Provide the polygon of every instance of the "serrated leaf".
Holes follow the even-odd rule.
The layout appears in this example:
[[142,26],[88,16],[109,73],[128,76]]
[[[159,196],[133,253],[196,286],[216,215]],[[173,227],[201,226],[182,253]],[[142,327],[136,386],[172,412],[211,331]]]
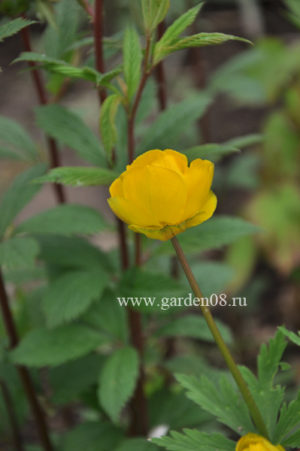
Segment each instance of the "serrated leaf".
[[121,101],[121,97],[117,94],[113,94],[106,98],[102,106],[100,113],[100,126],[101,136],[104,147],[110,158],[112,150],[117,140],[117,130],[115,122],[115,118]]
[[39,251],[39,247],[37,241],[31,238],[27,237],[12,237],[12,238],[2,242],[0,242],[0,265],[9,270],[13,269],[13,270],[21,268],[27,268],[34,265],[35,259],[37,256]]
[[111,170],[105,168],[89,167],[62,167],[53,169],[45,175],[33,181],[36,183],[59,183],[63,184],[77,187],[88,186],[92,186],[109,185],[117,178],[119,174]]
[[266,344],[262,344],[257,360],[258,364],[258,378],[261,385],[263,388],[272,387],[274,378],[279,368],[279,367],[283,353],[287,345],[285,338],[282,332],[279,330],[274,338],[270,339],[268,346]]
[[6,158],[15,159],[26,161],[33,161],[38,159],[38,153],[36,147],[34,143],[26,131],[16,122],[8,117],[0,116],[0,157]]
[[[179,240],[185,252],[190,253],[198,253],[207,250],[220,248],[231,243],[244,236],[254,234],[260,231],[259,227],[256,226],[240,218],[231,216],[220,215],[213,218],[197,227],[189,229],[179,236]],[[165,243],[158,249],[158,253],[166,253],[173,254],[174,251],[170,243]]]
[[153,444],[146,439],[140,438],[132,438],[134,439],[129,439],[124,441],[121,445],[117,447],[116,451],[159,451],[159,448],[158,448]]
[[138,268],[132,268],[124,273],[117,291],[117,298],[119,305],[125,307],[126,304],[122,304],[124,299],[131,307],[136,308],[146,313],[151,313],[154,311],[164,311],[161,307],[161,299],[166,296],[169,297],[182,295],[186,291],[183,284],[164,274],[151,272]]
[[93,327],[108,335],[109,338],[118,342],[127,343],[129,335],[128,332],[128,327],[126,309],[120,306],[117,301],[116,293],[109,289],[106,289],[98,302],[92,304],[89,310],[84,314],[83,321]]
[[289,437],[283,442],[283,446],[292,447],[292,448],[300,446],[300,430],[299,430],[293,434]]
[[[164,326],[157,330],[156,335],[166,337],[174,336],[178,336],[194,338],[205,341],[210,342],[215,342],[205,320],[202,316],[196,315],[187,315],[180,318],[175,319]],[[216,320],[217,325],[225,342],[229,344],[232,343],[232,335],[230,329],[224,324],[220,321]]]
[[137,89],[141,76],[141,72],[142,52],[140,43],[139,36],[136,31],[133,27],[128,27],[125,32],[123,48],[124,69],[124,75],[125,81],[127,85],[127,93],[129,101],[131,100],[135,93]]
[[102,335],[83,325],[75,324],[70,324],[50,330],[43,328],[36,329],[31,331],[22,339],[20,343],[11,353],[11,357],[14,363],[22,364],[31,367],[56,366],[71,360],[73,360],[87,354],[101,345],[105,341]]
[[49,105],[45,106],[39,107],[36,110],[36,116],[38,125],[49,135],[77,152],[83,159],[87,160],[96,165],[105,166],[104,150],[99,141],[79,116],[66,108],[59,105]]
[[[148,405],[150,427],[153,428],[163,425],[167,425],[171,428],[177,429],[181,429],[184,427],[194,427],[204,428],[214,420],[210,414],[201,409],[201,408],[186,397],[184,392],[175,392],[172,386],[169,390],[165,387],[158,391],[157,391],[150,397]],[[203,367],[202,365],[201,371],[203,371]],[[198,356],[194,358],[198,359]]]
[[221,33],[199,33],[194,35],[179,39],[174,40],[170,43],[166,45],[162,45],[154,49],[154,64],[156,64],[164,58],[173,52],[188,48],[197,47],[201,47],[211,45],[218,45],[232,40],[239,41],[251,44],[249,40],[235,36]]
[[100,403],[113,422],[117,422],[121,410],[125,404],[133,394],[138,375],[139,367],[139,360],[136,350],[130,347],[124,347],[114,352],[107,360],[102,369],[99,380],[99,389],[98,394]]
[[40,65],[45,69],[55,74],[63,75],[69,78],[82,79],[93,82],[97,86],[104,86],[109,87],[109,81],[110,81],[121,72],[121,68],[119,67],[112,70],[106,73],[101,73],[94,69],[90,67],[77,67],[67,63],[65,61],[56,59],[48,56],[44,54],[32,52],[22,52],[20,56],[13,61],[15,63],[23,61],[27,61],[36,63]]
[[67,322],[74,320],[84,313],[91,305],[95,301],[99,299],[104,289],[108,282],[107,274],[96,269],[88,271],[72,271],[62,275],[53,281],[47,288],[43,297],[43,307],[46,317],[48,327],[55,327]]
[[104,357],[95,353],[93,353],[57,367],[49,369],[49,382],[52,394],[51,401],[56,404],[60,405],[68,403],[77,399],[81,393],[85,391],[93,385],[97,383],[99,372],[103,364]]
[[170,0],[142,0],[142,8],[145,30],[150,34],[166,16],[170,6]]
[[207,377],[203,375],[199,378],[187,375],[177,374],[176,378],[181,385],[186,389],[188,398],[200,405],[206,411],[217,417],[218,421],[242,435],[249,432],[255,432],[255,429],[250,418],[248,409],[245,403],[231,381],[224,375],[220,377],[218,383],[213,382]]
[[17,215],[34,196],[39,191],[41,187],[37,185],[32,185],[31,181],[45,172],[46,168],[46,164],[39,164],[25,171],[16,177],[11,185],[2,197],[0,204],[0,209],[1,213],[0,218],[0,237],[2,237],[6,230],[11,224]]
[[263,418],[271,439],[273,443],[273,435],[276,428],[276,424],[281,404],[283,400],[284,394],[284,389],[278,385],[274,388],[267,385],[262,385],[249,368],[240,366],[240,371],[244,379],[247,384],[254,399],[260,411]]
[[280,331],[293,343],[299,346],[300,346],[300,331],[298,331],[298,334],[295,333],[291,331],[286,329],[284,326],[281,326],[277,329]]
[[211,97],[205,94],[200,94],[189,98],[175,105],[170,106],[167,110],[159,114],[156,120],[151,124],[137,149],[138,154],[148,150],[157,148],[161,149],[166,148],[170,148],[174,143],[174,148],[176,148],[176,144],[181,133],[198,118],[202,116],[211,102],[212,101]]
[[185,29],[193,23],[196,17],[203,5],[203,3],[200,3],[187,11],[174,21],[167,29],[159,41],[157,42],[155,47],[158,48],[170,45],[176,40]]
[[66,434],[63,441],[62,451],[101,451],[114,450],[116,447],[124,437],[122,430],[114,426],[108,422],[102,422],[98,421],[91,421],[80,424]]
[[66,236],[78,234],[93,234],[101,232],[103,229],[107,228],[107,225],[100,213],[91,207],[77,204],[68,204],[64,205],[60,205],[37,214],[22,223],[16,230],[16,232],[24,232],[34,234],[45,234],[66,235]]
[[110,259],[108,253],[101,251],[98,247],[94,246],[85,239],[77,237],[68,237],[49,235],[37,235],[36,238],[39,243],[40,249],[40,257],[47,265],[54,266],[60,271],[82,268],[86,269],[88,268],[93,269],[97,268],[112,271],[113,267]]
[[4,40],[4,39],[13,35],[17,33],[24,28],[36,22],[34,21],[33,21],[25,19],[19,17],[19,18],[10,21],[5,23],[0,26],[0,42]]
[[[274,443],[282,443],[287,435],[292,432],[295,427],[300,426],[300,393],[298,393],[297,399],[291,401],[287,406],[286,402],[282,407],[279,419],[276,425],[275,431],[273,439],[274,439]],[[300,445],[300,439],[299,441],[296,446]],[[286,440],[289,441],[289,439]]]
[[157,439],[152,439],[152,442],[171,451],[233,451],[235,450],[235,442],[232,441],[220,434],[210,434],[196,430],[184,429],[182,433],[171,431],[170,436]]

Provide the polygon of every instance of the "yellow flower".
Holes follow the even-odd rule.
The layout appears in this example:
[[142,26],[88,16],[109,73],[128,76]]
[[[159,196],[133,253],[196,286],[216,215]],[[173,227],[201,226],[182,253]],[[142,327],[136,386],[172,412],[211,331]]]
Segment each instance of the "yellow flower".
[[241,438],[238,442],[236,446],[236,451],[285,451],[283,447],[281,445],[277,445],[277,446],[271,444],[268,440],[261,436],[253,433],[249,433]]
[[110,186],[110,196],[108,203],[116,215],[129,225],[130,230],[144,234],[148,237],[165,241],[190,227],[198,225],[211,217],[215,210],[217,202],[216,196],[211,190],[214,167],[213,163],[207,160],[195,159],[189,166],[186,156],[174,150],[168,149],[164,150],[151,150],[138,157]]

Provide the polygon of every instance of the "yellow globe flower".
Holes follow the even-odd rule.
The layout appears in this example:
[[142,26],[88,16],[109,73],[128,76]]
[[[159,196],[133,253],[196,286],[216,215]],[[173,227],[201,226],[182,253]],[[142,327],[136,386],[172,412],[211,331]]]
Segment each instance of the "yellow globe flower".
[[165,150],[151,150],[138,157],[110,186],[110,197],[108,201],[111,208],[118,217],[128,224],[130,229],[136,232],[142,233],[151,238],[165,241],[189,228],[204,222],[212,216],[216,207],[217,199],[211,188],[214,170],[214,164],[208,160],[196,159],[189,166],[186,156],[174,150],[167,149]]
[[271,444],[268,440],[261,436],[253,433],[249,433],[241,438],[238,442],[236,446],[236,451],[285,451],[283,447],[281,445],[277,445],[277,446]]

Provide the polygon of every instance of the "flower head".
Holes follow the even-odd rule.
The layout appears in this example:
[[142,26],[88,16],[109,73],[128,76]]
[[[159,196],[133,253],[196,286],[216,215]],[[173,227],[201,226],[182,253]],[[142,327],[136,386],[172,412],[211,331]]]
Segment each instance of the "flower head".
[[164,150],[151,150],[138,157],[110,186],[110,196],[108,203],[116,215],[129,225],[130,230],[144,234],[148,237],[165,241],[190,227],[195,226],[209,219],[215,211],[217,200],[215,195],[211,190],[214,167],[213,163],[207,160],[195,159],[189,166],[186,156],[174,150],[168,149]]
[[240,438],[236,446],[236,451],[285,451],[284,449],[281,445],[277,445],[277,446],[271,444],[268,440],[261,436],[253,433],[250,433]]

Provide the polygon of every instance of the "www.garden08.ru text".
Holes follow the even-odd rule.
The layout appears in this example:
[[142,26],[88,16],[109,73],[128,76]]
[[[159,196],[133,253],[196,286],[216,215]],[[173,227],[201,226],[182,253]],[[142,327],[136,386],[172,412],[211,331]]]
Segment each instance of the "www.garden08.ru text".
[[150,307],[160,308],[161,310],[165,310],[176,307],[197,307],[201,306],[208,307],[247,307],[247,301],[246,297],[235,297],[229,298],[226,293],[217,294],[213,293],[208,297],[197,298],[199,297],[193,297],[192,293],[189,293],[187,297],[164,297],[160,298],[152,297],[117,297],[116,299],[121,307],[145,307],[152,308]]

